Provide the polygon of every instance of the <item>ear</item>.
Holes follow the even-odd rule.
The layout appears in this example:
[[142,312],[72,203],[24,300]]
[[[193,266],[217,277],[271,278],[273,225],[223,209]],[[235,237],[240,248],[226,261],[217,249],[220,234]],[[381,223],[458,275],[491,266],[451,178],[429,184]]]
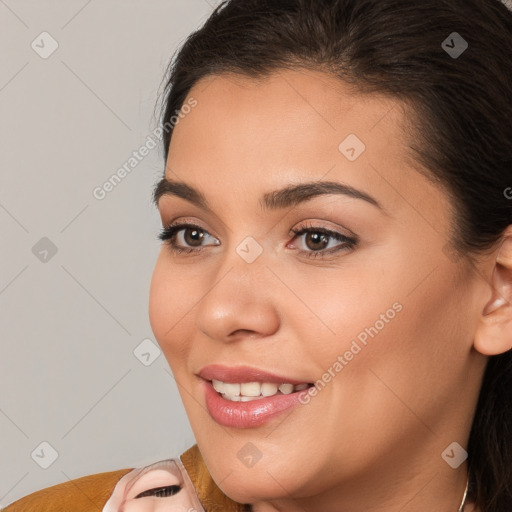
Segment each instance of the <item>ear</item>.
[[475,349],[481,353],[488,356],[504,353],[512,348],[512,229],[507,229],[499,250],[492,273],[491,287],[492,291],[491,297],[483,309],[475,334],[474,345]]

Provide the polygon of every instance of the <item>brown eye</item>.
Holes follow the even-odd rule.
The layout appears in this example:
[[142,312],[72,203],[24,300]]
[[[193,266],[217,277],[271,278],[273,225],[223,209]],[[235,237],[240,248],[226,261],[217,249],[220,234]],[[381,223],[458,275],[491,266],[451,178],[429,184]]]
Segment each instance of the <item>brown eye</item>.
[[308,248],[314,250],[322,250],[328,245],[330,237],[324,234],[317,232],[309,232],[305,238],[305,243]]
[[198,226],[191,224],[178,223],[167,227],[164,227],[158,237],[161,240],[167,243],[173,252],[177,253],[197,253],[203,250],[206,246],[202,242],[209,237],[215,241],[212,245],[219,245],[220,243],[205,230]]
[[188,227],[183,230],[184,234],[184,239],[186,244],[192,246],[200,246],[202,241],[204,237],[204,232],[195,228]]
[[[302,248],[299,247],[298,251],[302,256],[320,258],[325,256],[334,254],[341,251],[353,249],[359,241],[355,238],[349,237],[341,233],[321,227],[316,227],[310,224],[306,225],[297,229],[292,229],[291,232],[295,234],[295,238],[301,241]],[[329,248],[331,242],[338,242]]]

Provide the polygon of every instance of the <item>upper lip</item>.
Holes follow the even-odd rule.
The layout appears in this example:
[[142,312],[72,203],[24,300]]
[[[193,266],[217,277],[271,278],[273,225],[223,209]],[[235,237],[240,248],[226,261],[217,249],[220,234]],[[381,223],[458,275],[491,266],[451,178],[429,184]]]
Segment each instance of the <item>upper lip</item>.
[[290,377],[278,375],[258,368],[247,366],[237,366],[233,367],[216,364],[204,366],[197,374],[202,378],[209,381],[213,379],[228,383],[266,382],[280,384],[287,383],[296,385],[308,382],[307,381],[294,379]]

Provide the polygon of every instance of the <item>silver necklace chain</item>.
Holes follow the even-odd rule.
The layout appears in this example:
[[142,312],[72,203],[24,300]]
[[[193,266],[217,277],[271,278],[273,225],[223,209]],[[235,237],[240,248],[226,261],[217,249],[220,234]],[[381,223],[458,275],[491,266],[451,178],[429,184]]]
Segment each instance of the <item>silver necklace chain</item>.
[[460,505],[457,512],[464,512],[465,505],[466,503],[466,499],[468,491],[469,483],[469,474],[467,480],[467,481],[463,497]]

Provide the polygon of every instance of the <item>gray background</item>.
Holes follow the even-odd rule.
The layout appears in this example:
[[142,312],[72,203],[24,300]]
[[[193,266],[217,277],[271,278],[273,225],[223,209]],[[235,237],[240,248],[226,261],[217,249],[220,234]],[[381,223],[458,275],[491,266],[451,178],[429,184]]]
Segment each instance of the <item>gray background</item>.
[[[178,455],[195,442],[164,354],[158,354],[148,315],[149,284],[159,248],[160,217],[151,203],[152,186],[162,176],[164,163],[160,146],[152,150],[102,201],[95,198],[92,191],[111,177],[144,142],[156,127],[155,107],[168,61],[182,40],[205,20],[216,2],[212,0],[0,0],[0,389],[0,508],[38,489],[90,474],[144,465]],[[30,46],[34,40],[42,52],[52,48],[45,31],[60,45],[55,52],[45,59]],[[47,241],[39,241],[45,236],[58,250],[54,256]],[[59,455],[46,470],[54,456],[52,447]]]

